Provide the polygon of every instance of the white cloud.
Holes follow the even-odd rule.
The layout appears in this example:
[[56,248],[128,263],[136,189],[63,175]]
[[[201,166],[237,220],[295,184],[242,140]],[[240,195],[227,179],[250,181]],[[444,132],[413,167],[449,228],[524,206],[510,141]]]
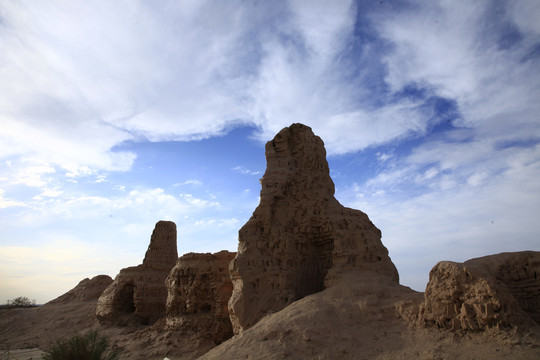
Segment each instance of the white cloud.
[[293,28],[299,32],[307,48],[307,51],[313,53],[316,59],[322,62],[323,66],[331,65],[332,58],[343,49],[354,26],[355,16],[355,6],[351,0],[331,2],[320,0],[310,2],[309,7],[306,7],[306,3],[300,0],[290,1],[290,5],[293,13],[292,24]]
[[232,125],[246,123],[257,125],[265,141],[291,122],[303,122],[313,127],[325,140],[330,154],[350,152],[412,134],[424,132],[432,114],[421,108],[423,101],[392,100],[383,92],[374,90],[370,76],[379,70],[381,56],[388,69],[387,83],[395,92],[412,83],[430,90],[433,94],[456,100],[463,115],[461,125],[476,126],[487,134],[502,129],[511,136],[517,131],[521,134],[535,128],[530,114],[538,114],[538,82],[533,61],[519,62],[527,54],[538,35],[535,13],[539,10],[535,2],[509,3],[500,11],[524,33],[524,40],[510,49],[497,48],[496,35],[486,37],[485,20],[489,20],[491,3],[481,2],[462,4],[435,2],[393,12],[373,10],[361,15],[373,20],[376,30],[394,47],[381,50],[366,42],[356,55],[349,52],[360,40],[355,36],[356,5],[350,1],[305,3],[301,1],[248,8],[235,3],[207,2],[192,4],[185,2],[162,7],[136,2],[129,5],[107,2],[87,3],[74,1],[69,3],[53,2],[46,5],[19,3],[3,4],[2,60],[7,71],[2,72],[0,118],[2,122],[0,156],[26,155],[39,163],[46,161],[76,175],[88,168],[102,170],[128,170],[133,163],[135,154],[111,151],[115,146],[127,140],[148,139],[153,141],[199,139],[221,133]]
[[48,174],[53,174],[57,171],[54,167],[47,165],[31,165],[22,167],[16,166],[10,166],[10,168],[13,167],[14,171],[11,172],[11,183],[16,184],[24,184],[31,187],[41,187],[45,186],[48,182],[46,178]]
[[377,189],[394,187],[399,184],[410,180],[414,173],[414,168],[410,166],[398,167],[391,166],[388,170],[382,172],[370,179],[366,183],[366,185],[371,188]]
[[260,171],[256,170],[252,170],[248,169],[243,166],[237,166],[231,169],[234,171],[245,175],[260,175],[263,173]]
[[0,119],[2,123],[0,157],[24,155],[36,165],[45,162],[78,176],[94,171],[126,171],[132,166],[136,154],[112,150],[124,141],[147,139],[154,141],[199,139],[219,134],[234,125],[248,123],[258,126],[265,141],[291,122],[303,122],[312,126],[326,140],[329,153],[349,152],[423,130],[426,121],[417,104],[405,101],[382,106],[372,106],[372,88],[362,80],[370,74],[369,65],[378,62],[377,53],[363,52],[374,59],[361,59],[367,66],[352,78],[341,57],[353,42],[357,8],[351,1],[310,3],[309,7],[300,1],[249,8],[233,3],[210,2],[193,5],[183,2],[162,8],[134,1],[128,6],[119,3],[99,2],[91,4],[75,1],[68,4],[52,1],[46,5],[19,3],[3,4],[4,16],[1,59],[8,70],[1,73]]
[[396,140],[412,134],[421,134],[425,132],[427,120],[419,107],[421,103],[416,103],[404,100],[396,104],[389,104],[385,107],[367,110],[358,110],[347,113],[332,115],[327,119],[321,118],[315,129],[317,133],[326,134],[325,143],[328,147],[329,154],[341,154],[363,149],[375,145],[381,145],[392,140]]
[[[399,159],[373,179],[338,191],[341,200],[345,205],[365,211],[376,225],[383,230],[383,241],[400,271],[403,283],[422,291],[431,267],[441,260],[463,261],[473,257],[509,251],[538,250],[537,235],[540,229],[536,214],[540,211],[540,183],[530,180],[540,177],[540,146],[526,147],[512,147],[491,152],[492,156],[468,157],[464,153],[452,154],[455,144],[440,143],[435,148],[429,144],[407,158]],[[444,153],[450,157],[450,161],[445,163]],[[431,163],[438,158],[437,165]],[[464,161],[457,161],[462,156]],[[432,165],[425,169],[426,164]]]
[[537,16],[540,12],[540,5],[537,1],[533,0],[522,0],[524,1],[515,2],[511,1],[506,4],[506,9],[511,17],[514,23],[518,26],[520,30],[527,34],[539,36],[540,34],[540,25],[537,20],[538,20]]
[[418,181],[421,181],[430,180],[439,174],[439,169],[435,167],[431,167],[422,174],[418,179]]
[[470,176],[467,180],[467,184],[471,186],[479,186],[483,184],[486,179],[487,179],[488,175],[486,172],[481,171],[481,172],[474,173],[474,174]]
[[393,156],[394,155],[387,153],[383,152],[379,152],[375,155],[377,155],[377,159],[381,162],[384,162],[392,158]]
[[126,192],[125,189],[111,197],[96,195],[74,194],[70,192],[51,189],[44,189],[42,193],[24,202],[20,202],[7,199],[0,193],[1,204],[5,207],[12,206],[23,206],[27,209],[18,213],[16,218],[11,221],[10,226],[39,226],[60,221],[77,221],[85,219],[89,221],[104,221],[108,218],[118,218],[128,222],[140,222],[149,228],[156,219],[172,220],[182,218],[185,213],[193,215],[211,209],[217,209],[221,206],[218,201],[211,197],[205,199],[196,197],[190,194],[171,194],[160,188],[150,189],[137,189]]
[[0,209],[2,209],[12,207],[23,207],[27,206],[26,204],[22,202],[4,198],[5,191],[1,189],[0,190]]
[[239,108],[229,98],[234,91],[228,78],[220,87],[221,68],[225,66],[239,32],[235,30],[241,23],[235,7],[215,4],[190,7],[184,3],[162,9],[135,2],[128,6],[118,3],[51,2],[46,5],[18,3],[3,4],[2,51],[1,59],[6,70],[1,73],[0,119],[2,123],[0,156],[24,155],[47,161],[75,173],[83,166],[107,170],[127,170],[133,162],[134,154],[111,151],[116,144],[141,136],[154,140],[206,136],[220,132],[226,122],[238,119]]
[[[40,196],[21,205],[4,197],[4,192],[0,190],[0,200],[2,239],[0,246],[0,267],[4,296],[21,296],[36,297],[39,302],[49,300],[68,290],[83,278],[103,273],[113,276],[122,268],[140,263],[147,248],[154,224],[159,220],[172,220],[178,225],[178,250],[180,254],[193,251],[214,252],[223,249],[234,250],[237,242],[236,238],[240,220],[223,211],[215,197],[200,198],[190,194],[173,194],[159,188],[151,189],[141,189],[119,192],[110,197],[94,195],[75,195],[69,191],[49,193],[56,197]],[[20,206],[16,213],[6,211],[12,206]],[[47,287],[37,285],[47,283]]]
[[189,185],[193,186],[198,187],[203,185],[203,182],[199,180],[195,179],[189,179],[183,182],[174,184],[173,186],[180,186]]
[[203,219],[195,221],[193,225],[197,227],[201,227],[216,226],[216,227],[231,226],[231,225],[237,227],[239,222],[239,220],[235,218],[230,218],[232,219]]
[[[374,92],[368,79],[382,55],[388,68],[387,82],[396,92],[412,82],[427,87],[436,94],[456,100],[463,115],[462,125],[480,124],[479,130],[488,133],[494,128],[511,129],[504,134],[531,130],[531,113],[538,113],[536,78],[529,75],[533,69],[533,62],[519,63],[525,49],[506,50],[493,47],[493,40],[480,37],[482,18],[486,13],[486,3],[461,5],[438,3],[410,11],[395,12],[389,17],[373,15],[377,29],[395,48],[383,54],[366,44],[357,60],[366,66],[351,77],[351,64],[342,58],[355,41],[356,6],[349,1],[305,3],[293,0],[286,8],[281,5],[250,9],[230,3],[175,4],[163,9],[134,1],[129,6],[113,3],[53,2],[46,5],[18,3],[4,4],[2,60],[7,71],[1,72],[3,86],[0,98],[1,143],[0,156],[26,155],[29,166],[46,163],[66,170],[68,176],[79,176],[102,170],[108,171],[127,170],[132,166],[136,154],[112,151],[115,146],[127,140],[148,139],[153,141],[203,138],[221,133],[231,125],[248,122],[258,126],[265,141],[291,122],[304,122],[325,140],[329,154],[350,152],[413,134],[424,134],[431,114],[421,107],[424,102],[407,100],[390,101],[380,92]],[[529,37],[536,36],[534,22],[524,15],[521,7],[509,5],[509,16]],[[537,10],[533,3],[527,3],[531,13]],[[373,96],[379,96],[379,104],[375,106]]]
[[50,198],[55,198],[60,196],[63,192],[63,191],[57,189],[47,188],[45,190],[44,188],[40,195],[37,195],[32,198],[39,201],[45,197]]
[[218,207],[220,206],[219,202],[215,201],[211,201],[194,197],[192,194],[180,194],[179,197],[191,205],[197,208],[210,207]]
[[[410,84],[416,84],[429,89],[436,94],[456,101],[462,116],[456,125],[476,128],[477,135],[483,137],[496,137],[510,139],[529,136],[539,130],[537,118],[540,106],[537,100],[540,96],[540,80],[536,73],[537,64],[535,60],[523,61],[524,57],[532,51],[540,39],[534,30],[523,32],[521,40],[515,40],[509,45],[502,44],[509,31],[504,25],[513,23],[530,30],[531,18],[540,16],[540,7],[529,2],[524,2],[517,5],[512,2],[502,3],[500,8],[493,10],[493,2],[481,1],[459,4],[443,1],[432,1],[386,16],[378,15],[373,23],[380,32],[395,48],[384,57],[388,70],[387,83],[396,91]],[[531,13],[525,16],[520,12],[527,8]],[[506,12],[510,9],[510,17]]]

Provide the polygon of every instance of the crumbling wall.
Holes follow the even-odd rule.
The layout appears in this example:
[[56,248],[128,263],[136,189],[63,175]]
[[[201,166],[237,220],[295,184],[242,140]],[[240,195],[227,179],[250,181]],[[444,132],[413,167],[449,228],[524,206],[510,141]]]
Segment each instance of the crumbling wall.
[[165,285],[165,280],[178,258],[176,232],[176,225],[169,221],[159,221],[156,225],[152,234],[149,247],[142,264],[134,267],[122,269],[113,282],[102,294],[99,298],[95,313],[100,322],[120,322],[135,320],[144,324],[151,324],[166,314],[167,289]]
[[506,327],[527,326],[540,323],[540,280],[537,276],[540,272],[540,252],[516,252],[488,256],[469,260],[464,263],[444,261],[439,263],[431,270],[429,279],[424,296],[424,301],[417,306],[405,303],[398,307],[398,312],[414,325],[464,331],[479,331],[494,327]]
[[189,333],[195,333],[198,337],[209,338],[216,344],[223,342],[233,335],[227,304],[232,292],[232,285],[229,275],[229,264],[236,254],[226,251],[222,251],[214,254],[207,253],[203,254],[193,253],[186,254],[179,258],[177,263],[168,276],[166,282],[168,290],[166,323],[169,327]]

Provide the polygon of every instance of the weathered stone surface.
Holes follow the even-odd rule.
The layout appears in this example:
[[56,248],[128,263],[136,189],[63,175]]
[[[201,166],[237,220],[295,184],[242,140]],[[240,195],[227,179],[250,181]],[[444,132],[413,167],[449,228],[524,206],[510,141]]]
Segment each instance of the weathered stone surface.
[[171,271],[166,281],[168,290],[166,322],[168,326],[190,333],[195,333],[198,338],[207,338],[218,344],[230,338],[233,334],[227,305],[232,292],[232,285],[229,274],[229,264],[236,254],[226,251],[222,251],[214,254],[208,253],[203,254],[193,253],[186,254],[179,258],[175,266]]
[[424,297],[424,302],[419,306],[417,315],[411,314],[404,316],[417,325],[426,326],[434,326],[447,329],[475,331],[482,330],[492,327],[510,327],[526,325],[540,324],[540,280],[538,276],[540,272],[540,252],[529,252],[505,253],[473,259],[460,263],[445,261],[439,263],[432,269]]
[[330,177],[323,141],[312,133],[310,128],[301,124],[294,124],[279,132],[274,139],[266,144],[267,169],[261,181],[260,203],[249,220],[240,230],[237,256],[231,263],[231,277],[234,288],[229,304],[233,329],[237,333],[253,325],[264,315],[278,311],[294,301],[321,290],[339,280],[340,274],[349,269],[364,270],[382,275],[394,282],[398,283],[398,273],[380,239],[381,233],[363,212],[343,207],[334,197],[334,184]]
[[86,278],[79,282],[77,286],[66,293],[51,301],[47,304],[57,304],[70,302],[77,301],[86,301],[97,300],[103,292],[113,281],[111,277],[107,275],[99,275],[92,278],[93,279]]
[[165,285],[165,280],[178,258],[176,232],[176,225],[169,221],[159,221],[156,225],[151,237],[150,244],[142,264],[137,266],[122,269],[113,282],[103,293],[99,298],[95,313],[101,322],[119,322],[130,321],[134,319],[144,324],[152,323],[165,315],[166,309],[167,289]]

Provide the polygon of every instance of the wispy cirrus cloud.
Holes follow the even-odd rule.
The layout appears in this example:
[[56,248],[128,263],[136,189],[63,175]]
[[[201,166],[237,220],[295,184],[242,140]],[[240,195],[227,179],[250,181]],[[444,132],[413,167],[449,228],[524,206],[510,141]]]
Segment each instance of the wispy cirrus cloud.
[[474,128],[476,136],[488,137],[511,138],[527,136],[539,132],[537,117],[540,106],[536,100],[540,95],[540,82],[537,76],[531,76],[538,66],[538,55],[533,55],[540,39],[535,27],[528,16],[516,15],[516,11],[522,11],[527,8],[533,13],[540,12],[538,5],[533,1],[525,1],[519,5],[505,2],[495,5],[489,1],[480,1],[473,4],[456,4],[440,1],[421,7],[417,4],[402,12],[388,15],[377,13],[375,25],[382,37],[393,43],[394,50],[384,56],[384,60],[388,67],[387,82],[394,91],[413,83],[426,88],[438,95],[456,101],[461,115],[454,125]]
[[[217,135],[238,124],[252,124],[260,128],[260,138],[265,140],[292,122],[305,122],[326,140],[329,153],[346,153],[424,131],[432,113],[422,100],[390,96],[380,76],[388,65],[391,74],[400,73],[395,64],[409,55],[398,47],[396,52],[376,42],[378,35],[397,45],[401,40],[387,26],[378,34],[370,27],[359,27],[359,22],[370,22],[370,15],[383,11],[385,7],[365,9],[362,2],[343,1],[331,3],[316,0],[307,7],[301,2],[281,2],[247,8],[238,3],[201,2],[196,4],[182,3],[159,7],[137,2],[128,4],[100,2],[91,5],[79,2],[38,4],[12,3],[3,5],[4,20],[1,27],[3,52],[2,61],[10,71],[3,72],[0,108],[2,146],[0,157],[23,155],[40,163],[44,161],[76,174],[87,168],[108,171],[126,171],[132,166],[136,153],[114,151],[115,146],[129,140],[188,140]],[[397,92],[404,82],[391,76],[387,80]],[[436,47],[430,60],[437,64],[444,55]],[[420,29],[404,40],[413,38],[425,29]],[[425,75],[411,72],[417,81]],[[454,96],[451,90],[440,95]]]

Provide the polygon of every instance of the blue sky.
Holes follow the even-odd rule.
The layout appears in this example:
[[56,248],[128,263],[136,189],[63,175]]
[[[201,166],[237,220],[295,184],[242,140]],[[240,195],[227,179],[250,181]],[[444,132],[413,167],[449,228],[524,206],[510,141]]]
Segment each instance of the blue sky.
[[22,295],[45,303],[73,287],[81,279],[104,273],[115,276],[121,268],[141,263],[155,222],[165,219],[177,222],[179,253],[236,250],[238,231],[258,204],[259,180],[265,170],[264,143],[293,122],[303,122],[325,141],[337,199],[343,204],[366,212],[383,233],[383,241],[399,271],[402,283],[422,292],[432,266],[439,260],[463,261],[470,258],[505,251],[540,250],[540,24],[540,1],[273,1],[269,2],[221,1],[180,1],[158,2],[134,1],[5,1],[0,4],[0,223],[0,302]]

